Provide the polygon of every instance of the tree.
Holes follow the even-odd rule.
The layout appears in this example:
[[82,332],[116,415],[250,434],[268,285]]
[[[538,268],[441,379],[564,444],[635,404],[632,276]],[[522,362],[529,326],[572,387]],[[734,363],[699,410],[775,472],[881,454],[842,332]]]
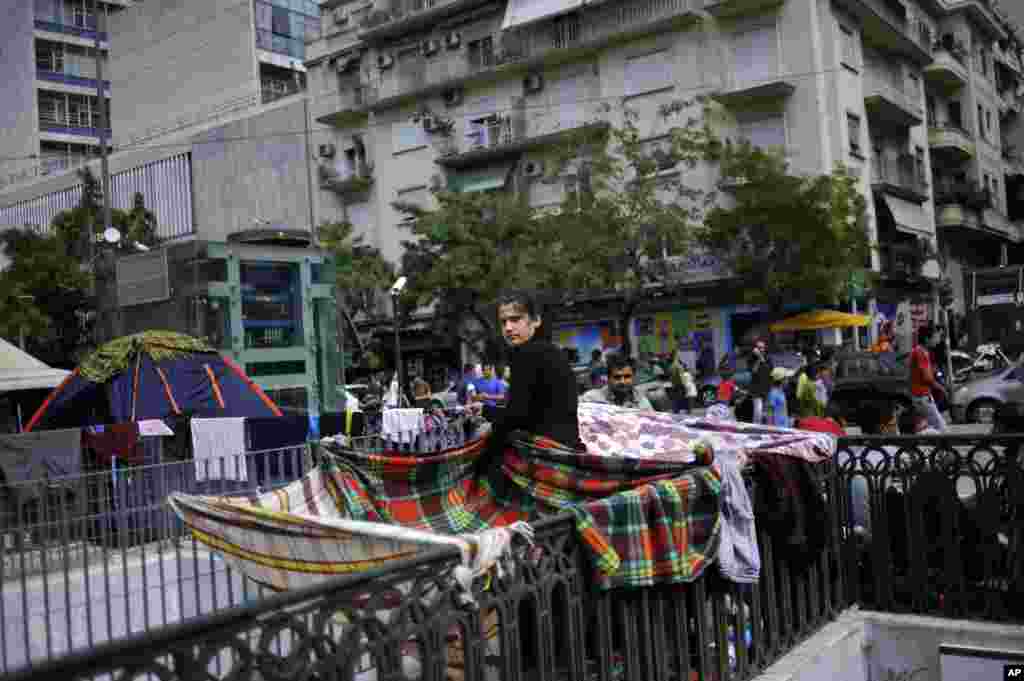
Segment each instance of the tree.
[[360,315],[372,318],[376,313],[378,300],[392,284],[395,278],[395,267],[383,257],[379,250],[365,243],[363,236],[354,234],[354,227],[349,221],[323,223],[317,228],[321,245],[332,254],[335,261],[337,296],[338,304],[342,307],[339,322]]
[[27,230],[9,229],[0,234],[4,254],[10,261],[8,267],[0,273],[0,289],[6,293],[0,300],[0,335],[13,340],[24,334],[28,351],[53,366],[72,368],[90,344],[92,324],[92,307],[89,293],[90,277],[76,258],[67,254],[66,246],[56,234],[46,235]]
[[[562,201],[554,210],[530,207],[527,194],[434,192],[438,207],[435,211],[398,203],[394,206],[407,214],[414,239],[405,242],[402,272],[411,278],[406,301],[411,307],[433,306],[435,320],[446,334],[470,343],[481,354],[490,355],[502,347],[492,306],[502,288],[526,288],[548,292],[548,302],[557,305],[567,299],[604,292],[621,298],[620,321],[628,353],[626,322],[648,286],[665,281],[668,254],[685,252],[702,192],[685,184],[683,172],[664,172],[673,169],[691,170],[704,157],[711,133],[701,118],[692,118],[683,125],[671,127],[655,146],[645,142],[635,114],[624,108],[621,125],[593,124],[565,137],[563,143],[546,149],[547,183],[565,184]],[[689,102],[661,114],[667,119],[679,111],[690,110],[697,102]]]
[[833,305],[846,297],[851,276],[869,268],[872,247],[866,223],[866,203],[857,186],[857,179],[839,165],[830,175],[802,176],[790,173],[787,162],[781,155],[744,144],[717,146],[708,158],[720,163],[719,193],[732,195],[730,203],[719,202],[709,210],[698,236],[698,241],[736,277],[746,302],[768,305],[774,318],[781,314],[786,303],[797,302]]

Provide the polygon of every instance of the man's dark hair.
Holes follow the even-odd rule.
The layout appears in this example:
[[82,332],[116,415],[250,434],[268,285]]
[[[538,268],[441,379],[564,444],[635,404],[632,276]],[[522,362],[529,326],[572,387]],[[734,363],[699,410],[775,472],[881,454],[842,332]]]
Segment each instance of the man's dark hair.
[[463,372],[465,373],[469,373],[475,370],[475,367],[473,363],[465,363],[463,367]]
[[635,372],[635,361],[629,355],[622,353],[613,353],[606,358],[609,375],[617,371],[627,368],[633,369]]
[[595,348],[592,352],[591,355],[592,359],[596,360],[601,358],[602,354],[601,350]]
[[498,307],[509,305],[515,306],[523,310],[527,316],[536,319],[540,319],[543,311],[541,304],[537,297],[530,293],[525,291],[509,291],[502,294],[498,300]]

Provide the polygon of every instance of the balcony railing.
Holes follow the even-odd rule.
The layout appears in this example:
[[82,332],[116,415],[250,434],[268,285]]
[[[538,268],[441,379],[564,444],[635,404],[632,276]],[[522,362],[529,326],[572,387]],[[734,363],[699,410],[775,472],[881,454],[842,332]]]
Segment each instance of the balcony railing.
[[872,161],[872,183],[876,185],[883,185],[894,190],[910,194],[922,201],[926,199],[928,194],[928,184],[924,177],[922,168],[920,168],[915,157],[911,155],[902,155],[898,157],[883,157],[875,156]]
[[335,92],[321,94],[311,98],[311,108],[314,119],[322,123],[329,123],[342,124],[348,120],[366,117],[369,108],[379,99],[379,92],[378,88],[365,85],[347,88]]
[[865,102],[868,113],[886,123],[906,127],[910,127],[922,123],[924,115],[922,97],[922,92],[914,91],[895,76],[878,68],[869,68],[865,74],[864,85]]
[[[94,40],[97,36],[95,17],[91,17],[92,20],[87,22],[84,26],[69,24],[58,21],[36,18],[34,24],[36,29],[56,33],[61,33]],[[108,40],[108,36],[107,32],[99,32],[99,39],[104,42]]]
[[953,204],[960,204],[976,210],[982,210],[992,207],[992,198],[990,189],[980,187],[977,182],[956,182],[941,180],[936,183],[935,190],[935,201],[936,205]]
[[553,53],[595,47],[610,39],[648,31],[693,15],[705,0],[638,0],[634,2],[604,3],[578,15],[567,15],[506,32],[499,45],[491,52],[460,51],[457,55],[448,54],[442,59],[425,59],[421,57],[399,60],[390,68],[380,72],[379,91],[381,100],[409,96],[427,89],[455,85],[463,80],[485,75],[508,64],[539,63]]

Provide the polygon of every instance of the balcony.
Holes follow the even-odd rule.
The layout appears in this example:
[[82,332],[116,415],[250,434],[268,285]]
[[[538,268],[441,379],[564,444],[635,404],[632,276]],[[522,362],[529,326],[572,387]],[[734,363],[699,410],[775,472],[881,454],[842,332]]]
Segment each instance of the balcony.
[[359,39],[370,45],[391,39],[404,34],[430,28],[447,17],[467,11],[481,5],[486,4],[487,0],[399,0],[393,3],[390,11],[378,10],[371,11],[365,20],[358,34]]
[[924,67],[923,76],[930,85],[948,93],[958,90],[969,82],[969,72],[965,62],[966,57],[963,55],[962,48],[939,46],[933,52],[934,62]]
[[363,160],[352,161],[345,159],[333,163],[326,159],[321,161],[318,167],[318,175],[321,189],[328,190],[345,197],[365,194],[371,187],[373,183],[372,166]]
[[886,74],[868,69],[864,79],[865,108],[869,118],[875,124],[884,128],[903,130],[920,124],[925,120],[920,93],[908,92],[904,85],[895,83],[893,78],[886,78]]
[[883,243],[879,245],[879,250],[881,265],[881,274],[883,278],[908,283],[924,283],[922,271],[926,255],[919,241],[907,240],[905,241]]
[[974,157],[976,150],[971,134],[959,126],[949,124],[941,126],[930,126],[929,131],[929,145],[934,155],[951,163],[958,164]]
[[769,9],[783,5],[785,0],[704,0],[704,10],[717,18],[730,18],[742,16],[748,14],[757,14]]
[[492,82],[497,74],[502,72],[525,73],[530,69],[576,59],[616,42],[621,42],[659,33],[695,22],[705,0],[639,0],[632,2],[612,2],[597,4],[577,14],[530,24],[522,28],[508,30],[503,34],[500,47],[489,53],[445,52],[444,58],[399,60],[389,69],[381,72],[379,98],[370,108],[375,110],[393,107],[408,100],[479,82]]
[[728,90],[712,94],[711,97],[724,106],[733,109],[741,109],[745,107],[761,105],[788,98],[796,90],[796,86],[788,80],[780,79],[761,83],[754,85],[743,85],[739,84]]
[[[34,24],[35,29],[48,32],[64,34],[92,40],[96,39],[97,35],[95,18],[91,16],[91,21],[86,22],[86,25],[82,26],[50,20],[36,18]],[[103,42],[109,41],[107,32],[99,32],[98,37]]]
[[342,127],[357,125],[365,123],[368,117],[370,108],[379,98],[377,88],[364,85],[351,88],[347,88],[339,92],[320,95],[311,101],[312,115],[317,122]]
[[[97,89],[98,84],[96,78],[92,77],[69,73],[37,69],[36,78],[43,81],[87,88],[94,90]],[[110,80],[104,80],[104,88],[106,92],[110,92]]]
[[859,20],[865,41],[883,50],[904,56],[914,63],[923,66],[932,61],[932,46],[933,38],[926,24],[922,22],[909,20],[905,6],[897,0],[834,0],[836,4]]
[[903,155],[896,158],[879,157],[875,156],[872,161],[872,186],[874,190],[919,204],[925,203],[928,199],[929,187],[923,176],[923,172],[917,168],[917,159],[910,155]]
[[516,158],[523,153],[532,149],[546,147],[567,141],[575,135],[588,136],[592,134],[601,135],[608,130],[608,122],[578,119],[574,122],[565,122],[561,125],[543,121],[530,121],[529,126],[523,112],[513,112],[508,115],[495,117],[493,121],[479,128],[476,134],[464,136],[461,142],[452,137],[439,138],[434,144],[440,154],[436,162],[443,167],[455,170]]

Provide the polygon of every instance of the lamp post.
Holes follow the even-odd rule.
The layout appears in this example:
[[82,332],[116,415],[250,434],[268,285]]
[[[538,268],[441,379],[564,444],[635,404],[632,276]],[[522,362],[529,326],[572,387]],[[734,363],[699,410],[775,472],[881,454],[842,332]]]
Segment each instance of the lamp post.
[[402,398],[404,391],[402,380],[402,367],[400,341],[400,334],[399,321],[400,317],[399,304],[399,298],[407,283],[407,278],[401,275],[390,290],[393,306],[396,374],[397,391],[396,398],[399,408],[402,404]]

